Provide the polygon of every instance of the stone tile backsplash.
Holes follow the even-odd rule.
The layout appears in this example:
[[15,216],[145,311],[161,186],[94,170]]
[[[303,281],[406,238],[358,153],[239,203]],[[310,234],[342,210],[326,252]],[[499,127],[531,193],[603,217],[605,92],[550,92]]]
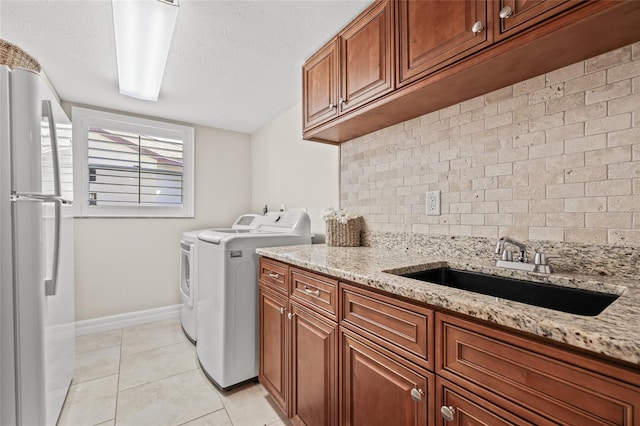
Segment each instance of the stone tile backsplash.
[[[341,144],[341,206],[363,215],[367,244],[383,244],[389,237],[412,241],[417,233],[428,236],[478,238],[478,242],[495,241],[502,235],[527,241],[534,240],[556,250],[582,251],[590,256],[598,256],[598,247],[613,254],[611,259],[638,260],[637,250],[640,246],[640,42],[416,118]],[[425,191],[441,190],[441,216],[425,215]],[[613,265],[607,261],[603,274]]]
[[[346,142],[341,145],[341,206],[363,215],[365,230],[364,245],[388,245],[390,241],[419,251],[425,242],[452,242],[463,253],[473,246],[487,247],[502,236],[510,236],[573,258],[560,261],[562,268],[593,273],[637,276],[640,245],[640,42],[604,54],[448,107]],[[441,216],[427,216],[425,212],[425,191],[441,190]]]

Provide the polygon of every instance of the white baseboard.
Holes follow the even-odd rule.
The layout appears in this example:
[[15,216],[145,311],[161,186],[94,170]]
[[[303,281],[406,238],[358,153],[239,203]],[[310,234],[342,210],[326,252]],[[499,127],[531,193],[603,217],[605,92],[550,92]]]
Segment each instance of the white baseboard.
[[179,319],[181,315],[181,304],[164,307],[104,317],[80,321],[76,321],[76,336],[80,336],[118,329],[147,323],[157,321],[175,319]]

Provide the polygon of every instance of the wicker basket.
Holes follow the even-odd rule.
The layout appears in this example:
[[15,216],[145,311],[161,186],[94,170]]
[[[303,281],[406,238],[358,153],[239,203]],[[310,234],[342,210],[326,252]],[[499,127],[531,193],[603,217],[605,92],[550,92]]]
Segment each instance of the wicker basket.
[[360,246],[361,218],[356,218],[354,219],[349,219],[346,224],[342,224],[335,219],[330,219],[326,220],[326,243],[328,246],[345,247],[355,247]]
[[41,71],[41,67],[37,60],[32,57],[19,47],[3,39],[0,39],[0,64],[8,65],[11,69],[16,67],[29,69],[39,73]]

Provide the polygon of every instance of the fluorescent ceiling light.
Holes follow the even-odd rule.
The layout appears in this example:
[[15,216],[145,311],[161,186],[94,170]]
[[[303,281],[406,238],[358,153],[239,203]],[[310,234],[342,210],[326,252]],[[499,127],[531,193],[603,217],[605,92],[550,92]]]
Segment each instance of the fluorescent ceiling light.
[[156,0],[112,0],[119,85],[121,94],[142,100],[157,101],[178,10],[177,0],[172,1]]

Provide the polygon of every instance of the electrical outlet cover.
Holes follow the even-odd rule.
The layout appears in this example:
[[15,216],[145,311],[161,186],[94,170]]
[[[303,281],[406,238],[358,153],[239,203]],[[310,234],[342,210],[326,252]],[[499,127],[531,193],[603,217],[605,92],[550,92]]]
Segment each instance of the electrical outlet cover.
[[426,194],[426,214],[429,215],[436,215],[436,216],[441,214],[440,207],[440,191],[427,191]]

